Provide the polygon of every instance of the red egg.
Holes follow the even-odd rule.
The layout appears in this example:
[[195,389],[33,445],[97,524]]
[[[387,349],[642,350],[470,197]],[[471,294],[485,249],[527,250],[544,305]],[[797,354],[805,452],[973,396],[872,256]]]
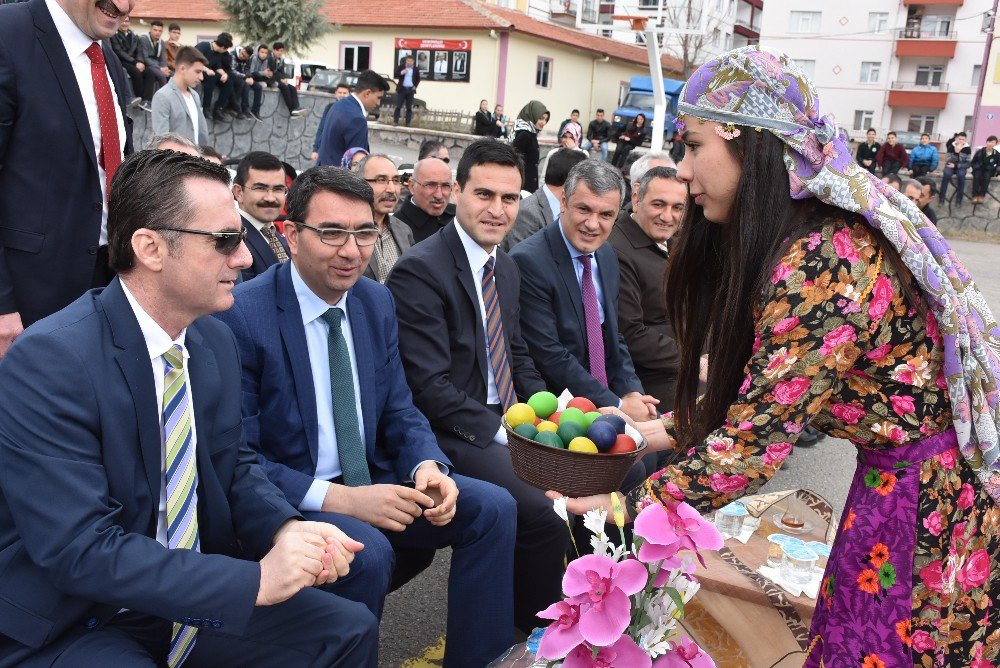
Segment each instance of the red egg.
[[557,411],[548,416],[547,420],[554,423],[558,425],[563,411]]
[[537,428],[537,425],[541,423],[543,420],[542,418],[538,417],[537,416],[534,422],[534,424]]
[[572,407],[580,409],[584,413],[592,412],[597,410],[596,406],[592,401],[585,397],[576,397],[567,402],[567,408]]
[[616,437],[614,444],[607,452],[610,454],[618,454],[632,452],[637,449],[636,443],[629,435],[621,434]]

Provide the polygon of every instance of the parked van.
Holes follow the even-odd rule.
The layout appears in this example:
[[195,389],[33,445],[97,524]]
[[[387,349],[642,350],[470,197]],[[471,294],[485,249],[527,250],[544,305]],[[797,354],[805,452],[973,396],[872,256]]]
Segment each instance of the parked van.
[[[630,80],[629,90],[621,106],[615,110],[612,119],[612,137],[614,141],[629,122],[641,113],[645,115],[648,127],[652,127],[654,110],[654,99],[652,78],[647,76],[633,76]],[[665,123],[664,133],[666,137],[672,136],[675,130],[675,126],[671,118],[676,116],[679,96],[685,82],[665,78],[663,82],[667,105],[666,112],[668,117]]]

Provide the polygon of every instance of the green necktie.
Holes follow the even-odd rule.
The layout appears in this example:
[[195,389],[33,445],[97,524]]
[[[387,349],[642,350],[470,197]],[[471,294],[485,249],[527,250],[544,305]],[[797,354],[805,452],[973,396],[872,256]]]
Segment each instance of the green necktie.
[[341,329],[341,322],[344,316],[343,311],[337,308],[331,308],[320,317],[329,325],[328,344],[329,362],[335,433],[344,483],[348,486],[364,486],[372,484],[366,456],[366,450],[361,438],[351,362],[346,342]]

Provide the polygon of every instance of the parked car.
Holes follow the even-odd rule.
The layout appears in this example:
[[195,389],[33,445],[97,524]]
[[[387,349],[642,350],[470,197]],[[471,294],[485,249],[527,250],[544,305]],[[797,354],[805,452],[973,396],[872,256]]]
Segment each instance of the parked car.
[[[361,72],[356,71],[333,69],[325,69],[316,72],[309,84],[308,91],[333,93],[336,87],[342,82],[346,83],[353,89]],[[389,84],[389,89],[382,98],[382,108],[395,109],[396,101],[396,81],[387,75],[383,75]],[[413,103],[414,110],[424,111],[427,107],[425,100],[415,97]],[[378,114],[372,114],[377,118]]]
[[317,72],[329,69],[329,65],[323,63],[307,62],[303,62],[293,59],[286,59],[284,65],[284,77],[295,82],[296,89],[303,90],[309,90],[309,84]]

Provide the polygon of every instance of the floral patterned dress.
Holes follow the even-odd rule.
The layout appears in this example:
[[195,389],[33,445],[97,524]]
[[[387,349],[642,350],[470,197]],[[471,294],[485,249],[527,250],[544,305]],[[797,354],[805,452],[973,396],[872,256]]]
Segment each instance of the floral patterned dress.
[[[1000,511],[958,451],[942,364],[941,337],[932,314],[923,315],[907,306],[900,282],[913,277],[899,276],[874,241],[866,222],[828,219],[793,244],[773,270],[769,286],[757,312],[753,352],[743,384],[724,425],[676,464],[658,472],[628,496],[631,506],[638,509],[650,495],[665,497],[671,482],[703,513],[757,490],[779,468],[806,424],[856,444],[858,465],[814,614],[808,666],[880,668],[950,666],[995,667],[1000,659]],[[854,453],[844,452],[845,467]]]

